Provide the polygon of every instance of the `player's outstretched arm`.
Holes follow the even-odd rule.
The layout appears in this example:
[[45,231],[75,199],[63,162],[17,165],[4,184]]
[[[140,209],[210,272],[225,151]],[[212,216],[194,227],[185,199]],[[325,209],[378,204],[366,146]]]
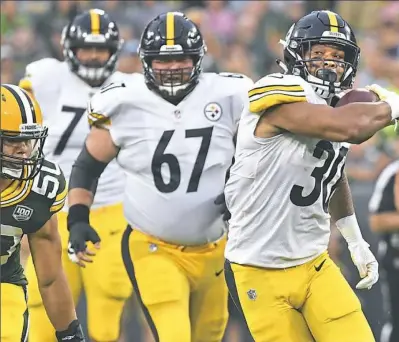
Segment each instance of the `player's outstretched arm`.
[[390,105],[386,102],[380,102],[372,103],[352,103],[336,108],[320,104],[314,104],[306,102],[298,102],[276,106],[265,112],[259,121],[256,133],[262,132],[262,125],[275,127],[279,129],[288,131],[293,133],[338,142],[347,142],[357,144],[361,143],[367,140],[379,130],[391,124],[393,119],[399,117],[399,111],[393,112]]
[[61,242],[58,230],[57,216],[53,215],[45,224],[41,229],[34,233],[28,235],[29,244],[37,276],[39,288],[47,314],[52,324],[57,332],[57,339],[60,341],[67,341],[71,342],[84,341],[84,336],[76,315],[73,299],[63,269],[61,259]]
[[359,289],[369,289],[377,282],[379,277],[378,268],[378,262],[372,253],[369,248],[369,244],[364,240],[356,217],[350,189],[346,174],[344,173],[339,182],[330,202],[329,209],[332,218],[341,234],[348,244],[348,248],[351,254],[352,259],[359,272],[360,276],[362,279],[355,287]]
[[375,232],[381,233],[399,231],[399,173],[398,171],[395,177],[394,190],[394,198],[396,211],[390,211],[378,213],[372,213],[369,220],[370,224],[370,228]]
[[71,260],[85,268],[85,262],[92,262],[91,256],[96,254],[87,249],[86,242],[91,241],[96,248],[100,248],[100,238],[95,230],[90,226],[89,217],[90,209],[97,185],[98,180],[104,170],[110,161],[115,158],[118,152],[118,148],[113,143],[110,133],[107,129],[100,128],[93,126],[86,140],[85,145],[82,150],[72,168],[69,184],[68,201],[69,207],[67,223],[70,234],[68,253]]

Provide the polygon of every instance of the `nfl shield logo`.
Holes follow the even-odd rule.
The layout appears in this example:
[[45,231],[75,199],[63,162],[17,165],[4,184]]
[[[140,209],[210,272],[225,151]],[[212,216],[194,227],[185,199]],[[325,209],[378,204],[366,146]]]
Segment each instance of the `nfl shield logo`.
[[33,213],[33,209],[23,205],[17,205],[12,215],[15,220],[20,222],[23,221],[28,221],[31,217]]
[[256,300],[257,296],[257,294],[255,290],[253,289],[251,289],[247,291],[247,294],[250,300]]

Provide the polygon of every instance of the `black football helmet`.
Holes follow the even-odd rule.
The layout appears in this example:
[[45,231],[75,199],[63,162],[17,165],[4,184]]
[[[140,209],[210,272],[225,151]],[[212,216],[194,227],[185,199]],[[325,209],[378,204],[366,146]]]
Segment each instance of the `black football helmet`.
[[[202,59],[206,52],[206,46],[198,27],[182,13],[178,12],[169,12],[160,15],[150,21],[143,32],[138,50],[141,61],[143,66],[146,83],[149,89],[156,91],[166,100],[173,103],[177,103],[193,90],[198,82],[199,75],[202,71]],[[170,60],[181,59],[191,57],[193,61],[193,67],[168,70],[160,70],[152,68],[152,62],[154,59],[163,60],[161,59]]]
[[[360,55],[360,49],[357,44],[355,36],[353,31],[347,22],[339,15],[333,12],[324,10],[322,11],[314,11],[303,17],[292,25],[286,36],[285,41],[281,41],[284,47],[284,63],[277,61],[286,73],[300,76],[312,85],[318,95],[324,98],[330,98],[335,94],[345,89],[352,88],[357,71]],[[305,58],[306,53],[310,51],[312,46],[320,44],[333,45],[345,52],[344,61],[332,59],[328,61],[333,61],[344,67],[344,73],[339,80],[335,71],[328,68],[321,68],[317,70],[315,75],[310,74],[306,64],[323,60],[320,58]],[[328,62],[324,58],[323,62]]]
[[[69,65],[71,70],[91,86],[99,86],[115,71],[118,57],[124,41],[120,37],[118,28],[115,22],[111,20],[107,14],[103,10],[97,9],[92,9],[76,16],[64,29],[62,35],[61,42],[65,59]],[[101,63],[95,61],[84,63],[79,60],[76,55],[76,50],[80,48],[91,48],[89,47],[105,48],[110,51],[110,56],[106,63]]]

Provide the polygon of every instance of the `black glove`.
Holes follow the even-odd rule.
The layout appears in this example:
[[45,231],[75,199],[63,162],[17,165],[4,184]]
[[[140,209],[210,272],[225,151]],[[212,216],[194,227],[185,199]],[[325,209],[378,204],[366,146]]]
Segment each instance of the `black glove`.
[[89,222],[89,209],[87,206],[78,204],[79,205],[74,205],[69,208],[67,223],[69,234],[68,255],[72,262],[78,263],[79,261],[77,255],[80,252],[86,251],[86,242],[90,241],[94,244],[99,243],[101,240],[99,236],[95,230],[91,226]]
[[68,227],[69,231],[69,248],[73,249],[75,253],[81,252],[85,251],[87,246],[85,242],[90,241],[94,244],[100,242],[101,240],[98,234],[90,224],[83,222],[76,222],[70,227]]
[[60,332],[56,330],[56,337],[58,342],[86,342],[83,332],[82,328],[78,320],[73,320],[70,324],[66,330]]
[[215,204],[219,206],[219,210],[222,215],[223,215],[223,219],[224,221],[228,221],[231,217],[231,215],[228,209],[225,201],[225,197],[224,193],[220,193],[222,194],[218,195],[214,202]]

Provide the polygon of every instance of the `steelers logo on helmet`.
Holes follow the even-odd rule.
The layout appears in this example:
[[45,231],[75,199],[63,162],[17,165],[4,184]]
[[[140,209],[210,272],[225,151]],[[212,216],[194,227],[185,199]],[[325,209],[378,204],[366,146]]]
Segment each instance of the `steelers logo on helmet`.
[[204,113],[206,118],[211,121],[217,121],[221,118],[222,114],[222,110],[221,106],[217,103],[210,103],[206,105],[204,109]]

